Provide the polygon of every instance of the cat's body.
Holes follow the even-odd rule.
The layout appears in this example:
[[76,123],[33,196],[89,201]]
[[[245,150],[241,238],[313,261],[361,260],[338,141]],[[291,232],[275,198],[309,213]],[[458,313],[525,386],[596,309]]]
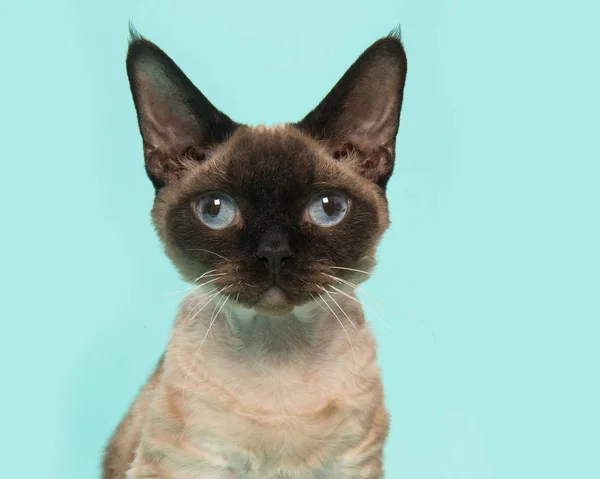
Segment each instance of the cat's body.
[[[159,49],[143,39],[135,39],[130,50],[128,68],[146,153],[146,170],[158,190],[152,216],[166,251],[187,281],[205,284],[192,292],[180,308],[165,354],[110,441],[104,460],[104,479],[183,478],[306,479],[378,479],[383,477],[382,457],[388,426],[374,340],[353,291],[373,267],[375,246],[389,223],[384,191],[393,167],[394,145],[407,63],[399,39],[389,36],[368,49],[323,103],[300,123],[271,128],[239,126],[212,107]],[[383,92],[363,91],[368,80],[378,80]]]
[[309,314],[324,315],[323,310],[305,312],[305,318],[286,318],[286,328],[271,323],[283,319],[255,318],[256,337],[269,328],[276,346],[236,340],[225,317],[218,318],[199,352],[197,347],[203,340],[211,320],[212,310],[199,319],[193,332],[183,323],[196,302],[190,299],[180,312],[166,355],[133,408],[138,410],[132,415],[145,418],[118,432],[113,441],[114,447],[126,452],[127,460],[116,463],[111,478],[123,477],[123,470],[138,453],[128,477],[283,479],[375,478],[380,476],[382,450],[388,427],[388,422],[378,370],[375,360],[375,344],[357,305],[349,300],[339,302],[358,327],[347,326],[352,348],[346,335],[336,332],[341,327],[335,318],[309,318]]

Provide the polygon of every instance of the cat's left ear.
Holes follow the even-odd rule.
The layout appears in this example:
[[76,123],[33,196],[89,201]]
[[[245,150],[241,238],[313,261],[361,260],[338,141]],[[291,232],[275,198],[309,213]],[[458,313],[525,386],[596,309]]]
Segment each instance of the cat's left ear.
[[127,55],[127,70],[143,142],[146,171],[157,190],[177,178],[183,169],[180,159],[184,156],[200,161],[204,159],[211,146],[224,141],[239,125],[211,104],[167,54],[154,44],[132,30],[132,36]]
[[318,140],[325,142],[333,157],[341,161],[351,162],[363,176],[371,180],[384,189],[392,173],[395,159],[395,142],[398,128],[407,68],[406,55],[398,34],[390,34],[371,45],[348,70],[319,105],[296,125]]

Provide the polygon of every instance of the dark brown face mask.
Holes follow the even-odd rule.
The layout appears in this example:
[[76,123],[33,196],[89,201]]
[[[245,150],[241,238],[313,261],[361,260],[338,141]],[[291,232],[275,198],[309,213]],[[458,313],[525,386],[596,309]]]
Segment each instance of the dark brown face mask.
[[406,71],[406,56],[399,38],[393,35],[378,40],[361,55],[320,104],[301,121],[273,128],[251,127],[237,123],[215,108],[166,54],[155,45],[135,34],[130,44],[127,60],[127,69],[143,142],[146,171],[156,190],[153,218],[168,254],[186,279],[192,281],[210,273],[215,291],[223,289],[238,303],[251,307],[274,303],[291,307],[307,302],[325,286],[332,283],[331,267],[338,268],[336,276],[345,277],[342,268],[370,268],[373,264],[374,248],[389,223],[385,190],[394,167],[395,149]]

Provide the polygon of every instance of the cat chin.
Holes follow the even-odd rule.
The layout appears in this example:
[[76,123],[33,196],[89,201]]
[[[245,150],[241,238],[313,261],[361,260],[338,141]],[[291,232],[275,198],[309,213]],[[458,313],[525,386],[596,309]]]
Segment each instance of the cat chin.
[[290,304],[277,308],[273,308],[265,307],[258,305],[254,307],[254,311],[255,311],[257,315],[267,317],[280,317],[282,318],[287,316],[294,311],[295,307],[291,304]]
[[261,297],[258,303],[253,308],[259,315],[273,317],[282,317],[291,313],[294,309],[295,305],[289,302],[284,293],[279,287],[273,286],[266,291]]
[[265,317],[287,319],[296,319],[305,322],[309,322],[313,321],[318,310],[316,303],[310,302],[299,305],[289,301],[281,289],[274,287],[264,293],[257,303],[252,306],[245,306],[239,303],[232,303],[231,309],[226,308],[226,313],[232,311],[237,319],[245,320],[249,320],[258,316]]

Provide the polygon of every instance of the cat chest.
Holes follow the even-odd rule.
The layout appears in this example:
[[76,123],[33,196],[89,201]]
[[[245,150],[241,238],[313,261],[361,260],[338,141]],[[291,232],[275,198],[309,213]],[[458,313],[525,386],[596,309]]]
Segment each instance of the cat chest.
[[[367,368],[363,368],[362,375],[354,375],[352,381],[342,370],[328,376],[307,379],[288,371],[266,377],[234,374],[230,372],[220,375],[229,379],[227,386],[208,375],[188,378],[185,393],[179,386],[183,379],[175,376],[169,378],[155,397],[151,415],[154,422],[163,422],[163,427],[149,429],[158,431],[170,428],[174,441],[163,454],[172,457],[168,460],[179,472],[183,469],[187,471],[186,478],[211,478],[210,471],[218,471],[217,477],[274,479],[339,478],[345,455],[365,438],[371,425],[373,409],[379,398],[379,383]],[[155,443],[159,448],[166,443],[162,440]],[[164,424],[167,417],[170,427]]]
[[205,460],[207,450],[224,469],[232,472],[232,477],[249,479],[288,478],[330,478],[345,452],[365,434],[360,414],[352,411],[345,405],[338,402],[330,402],[321,408],[305,414],[287,414],[279,412],[249,411],[239,407],[234,411],[225,411],[199,415],[187,428],[186,437],[193,446],[187,450],[202,452],[197,458],[193,453],[187,458],[190,462]]

